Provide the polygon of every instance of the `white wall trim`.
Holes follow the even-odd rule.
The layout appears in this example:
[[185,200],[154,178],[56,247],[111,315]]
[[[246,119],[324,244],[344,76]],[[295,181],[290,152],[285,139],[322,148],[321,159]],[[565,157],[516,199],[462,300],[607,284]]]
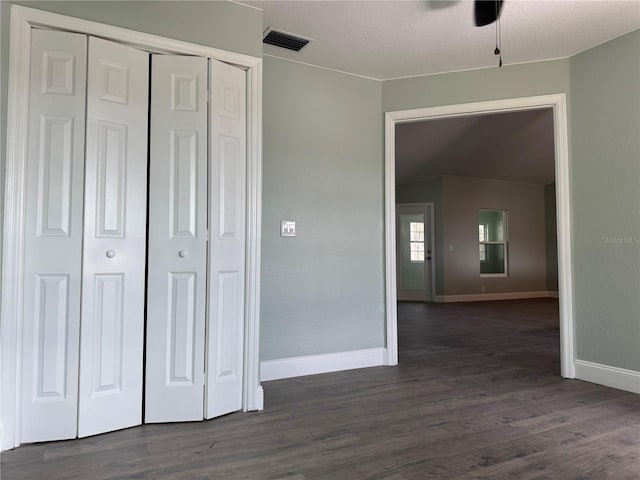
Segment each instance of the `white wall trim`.
[[0,422],[3,426],[3,435],[0,441],[0,449],[4,450],[20,446],[20,396],[22,319],[23,309],[24,221],[25,209],[25,174],[29,93],[30,40],[32,27],[42,27],[94,35],[154,52],[197,55],[212,58],[244,68],[247,72],[248,107],[247,158],[247,229],[245,351],[243,410],[259,410],[263,403],[259,377],[259,328],[261,173],[262,153],[262,59],[254,57],[103,24],[16,5],[11,5],[10,55],[8,101],[8,119],[6,161],[6,177],[2,285],[2,304],[0,330],[2,391],[1,395]]
[[385,283],[386,317],[386,352],[385,365],[394,366],[398,364],[397,321],[397,304],[396,249],[395,176],[395,124],[400,121],[401,116],[396,118],[392,113],[385,113],[385,177],[384,181],[385,189],[385,204],[384,208],[385,222]]
[[577,359],[575,362],[576,374],[576,378],[582,380],[587,381],[630,392],[640,394],[640,372]]
[[396,249],[395,230],[395,130],[396,124],[430,119],[474,115],[482,113],[530,110],[551,107],[554,113],[554,124],[558,241],[558,263],[560,307],[561,375],[566,378],[575,378],[575,334],[571,234],[572,236],[570,181],[569,173],[570,167],[568,144],[568,134],[566,93],[556,94],[423,108],[389,112],[385,113],[385,236],[386,332],[386,343],[388,354],[387,365],[397,365],[397,325],[396,270],[395,253]]
[[520,299],[551,298],[558,298],[557,292],[541,291],[527,291],[523,292],[507,292],[489,293],[467,294],[445,295],[436,295],[433,300],[438,303],[476,302],[479,301],[513,300]]
[[247,69],[247,140],[247,210],[246,241],[245,326],[243,411],[262,410],[264,405],[263,390],[260,385],[259,346],[260,281],[261,249],[262,175],[262,59]]
[[309,375],[385,365],[386,353],[384,348],[367,349],[334,353],[294,357],[265,361],[261,362],[261,373],[260,380],[265,381]]

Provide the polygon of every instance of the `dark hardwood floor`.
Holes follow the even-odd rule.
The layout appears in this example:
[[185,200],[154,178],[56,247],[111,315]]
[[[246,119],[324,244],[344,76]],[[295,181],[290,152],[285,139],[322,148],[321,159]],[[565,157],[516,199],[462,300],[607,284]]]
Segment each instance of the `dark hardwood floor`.
[[28,445],[2,455],[2,480],[211,479],[317,480],[322,479],[358,480],[491,479],[617,480],[640,479],[640,396],[576,380],[562,380],[559,376],[559,344],[557,300],[535,300],[456,304],[430,304],[406,303],[399,306],[400,366],[383,367],[265,382],[266,410],[258,413],[237,413],[205,423],[148,425],[80,440]]

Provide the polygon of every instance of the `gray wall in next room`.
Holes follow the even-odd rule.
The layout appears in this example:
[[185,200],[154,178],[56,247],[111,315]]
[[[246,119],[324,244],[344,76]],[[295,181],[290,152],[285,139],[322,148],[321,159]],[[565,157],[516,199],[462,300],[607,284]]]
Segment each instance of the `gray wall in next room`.
[[442,177],[429,178],[415,183],[398,185],[396,187],[396,204],[409,203],[434,203],[435,251],[434,259],[436,286],[435,291],[437,295],[443,295],[444,277],[443,250],[442,251],[443,226],[442,195],[443,181]]
[[[444,254],[444,268],[445,272],[444,295],[457,295],[487,293],[546,291],[545,223],[544,206],[544,187],[540,185],[524,184],[466,177],[445,176],[443,192]],[[507,210],[508,266],[508,275],[503,277],[480,277],[480,271],[478,233],[479,209]]]
[[545,234],[546,256],[547,284],[547,290],[551,292],[558,292],[558,260],[557,237],[556,191],[555,182],[544,186],[545,204]]

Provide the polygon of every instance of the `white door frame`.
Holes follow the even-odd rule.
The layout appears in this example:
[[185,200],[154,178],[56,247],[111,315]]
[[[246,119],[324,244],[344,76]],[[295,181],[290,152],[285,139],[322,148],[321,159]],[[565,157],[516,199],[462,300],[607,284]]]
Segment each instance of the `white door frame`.
[[0,450],[6,450],[20,445],[20,381],[21,375],[23,299],[24,233],[26,163],[29,89],[30,40],[32,27],[49,28],[97,36],[140,48],[151,52],[196,55],[215,59],[236,65],[247,71],[247,217],[244,369],[243,410],[260,410],[263,406],[263,392],[259,382],[259,299],[260,277],[262,116],[262,59],[190,43],[16,5],[11,5],[10,55],[8,101],[8,116],[6,163],[6,181],[3,248],[2,303],[0,330],[1,363]]
[[[434,301],[436,294],[436,287],[435,283],[436,279],[435,272],[435,221],[434,217],[435,213],[435,206],[433,202],[426,202],[422,203],[395,203],[396,213],[396,219],[397,217],[397,211],[398,207],[417,207],[425,209],[429,212],[429,244],[431,248],[431,260],[428,268],[430,272],[430,284],[429,301]],[[396,259],[397,257],[397,250],[396,252]]]
[[437,118],[456,117],[480,114],[528,110],[552,107],[554,116],[555,167],[557,212],[560,325],[561,375],[566,378],[575,378],[575,334],[573,276],[572,265],[572,231],[571,214],[570,165],[568,147],[568,131],[566,101],[566,93],[538,96],[496,100],[389,112],[385,113],[385,208],[386,336],[387,352],[386,365],[397,365],[398,359],[396,277],[395,186],[395,124],[405,123]]

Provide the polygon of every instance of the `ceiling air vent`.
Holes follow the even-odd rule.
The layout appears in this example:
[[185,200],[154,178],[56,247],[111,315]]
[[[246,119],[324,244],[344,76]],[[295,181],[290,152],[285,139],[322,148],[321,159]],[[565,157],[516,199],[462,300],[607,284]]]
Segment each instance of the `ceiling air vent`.
[[264,32],[263,43],[272,45],[294,51],[299,51],[309,43],[311,39],[279,30],[275,30],[270,27]]

